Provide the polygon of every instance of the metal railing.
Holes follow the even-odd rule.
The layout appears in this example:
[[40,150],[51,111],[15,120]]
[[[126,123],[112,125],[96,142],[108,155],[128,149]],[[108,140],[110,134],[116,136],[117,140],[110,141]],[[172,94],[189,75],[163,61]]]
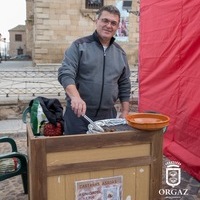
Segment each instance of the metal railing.
[[[55,70],[41,70],[43,69],[37,70],[32,70],[34,69],[28,70],[29,69],[21,71],[20,70],[16,71],[1,71],[0,74],[0,96],[6,96],[6,97],[18,95],[28,95],[35,96],[43,94],[41,95],[48,95],[59,96],[64,95],[64,90],[62,86],[60,84],[57,79],[57,71]],[[136,69],[135,70],[131,70],[131,86],[132,84],[131,93],[131,97],[136,97],[138,94],[138,73]]]

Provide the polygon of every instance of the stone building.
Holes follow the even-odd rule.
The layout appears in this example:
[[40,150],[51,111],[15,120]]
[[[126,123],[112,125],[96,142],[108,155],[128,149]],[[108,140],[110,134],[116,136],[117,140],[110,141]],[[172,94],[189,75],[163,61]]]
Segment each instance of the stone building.
[[95,28],[96,13],[99,6],[112,4],[115,5],[120,9],[122,17],[121,18],[126,24],[127,28],[127,32],[118,31],[118,35],[116,36],[116,40],[125,50],[128,56],[129,64],[132,65],[137,64],[138,60],[138,35],[139,31],[138,24],[139,19],[136,13],[134,12],[138,10],[139,4],[136,0],[130,1],[132,0],[126,1],[131,7],[129,10],[124,9],[124,1],[120,0],[49,0],[26,0],[27,11],[26,28],[26,44],[27,52],[31,54],[35,65],[54,63],[61,63],[66,48],[77,38],[91,34]]
[[9,52],[8,52],[11,57],[14,56],[21,54],[27,54],[26,43],[26,26],[24,25],[19,25],[9,30],[10,39],[9,48]]

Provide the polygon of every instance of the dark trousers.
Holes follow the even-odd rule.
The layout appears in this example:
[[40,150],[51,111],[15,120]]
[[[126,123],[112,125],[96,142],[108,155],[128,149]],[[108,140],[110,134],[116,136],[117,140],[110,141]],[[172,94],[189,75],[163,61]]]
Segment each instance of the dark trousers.
[[[87,132],[89,123],[85,118],[76,116],[71,108],[71,106],[67,105],[66,110],[64,116],[64,133],[69,135],[76,134],[84,134]],[[106,110],[100,110],[99,109],[98,114],[96,110],[87,110],[86,115],[92,119],[94,121],[106,119],[116,118],[117,114],[117,112],[115,108],[113,106],[113,108]]]

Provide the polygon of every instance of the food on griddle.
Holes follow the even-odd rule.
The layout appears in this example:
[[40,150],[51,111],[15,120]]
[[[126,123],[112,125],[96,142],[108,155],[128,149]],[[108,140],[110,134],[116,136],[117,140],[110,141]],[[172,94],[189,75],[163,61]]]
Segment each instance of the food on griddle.
[[122,131],[133,130],[133,128],[126,124],[121,124],[123,125],[119,125],[107,126],[106,125],[104,126],[101,127],[104,129],[104,132],[111,132]]
[[117,129],[113,127],[115,126],[105,126],[101,127],[104,129],[104,132],[115,132],[116,130]]

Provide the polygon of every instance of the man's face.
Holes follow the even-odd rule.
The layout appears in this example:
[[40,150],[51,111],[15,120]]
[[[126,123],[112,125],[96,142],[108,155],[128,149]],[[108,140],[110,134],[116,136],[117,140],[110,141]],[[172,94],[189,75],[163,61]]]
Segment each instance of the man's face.
[[101,39],[106,40],[110,40],[115,34],[119,26],[119,16],[117,15],[112,14],[106,11],[103,11],[99,19],[97,19],[96,24],[96,29]]

